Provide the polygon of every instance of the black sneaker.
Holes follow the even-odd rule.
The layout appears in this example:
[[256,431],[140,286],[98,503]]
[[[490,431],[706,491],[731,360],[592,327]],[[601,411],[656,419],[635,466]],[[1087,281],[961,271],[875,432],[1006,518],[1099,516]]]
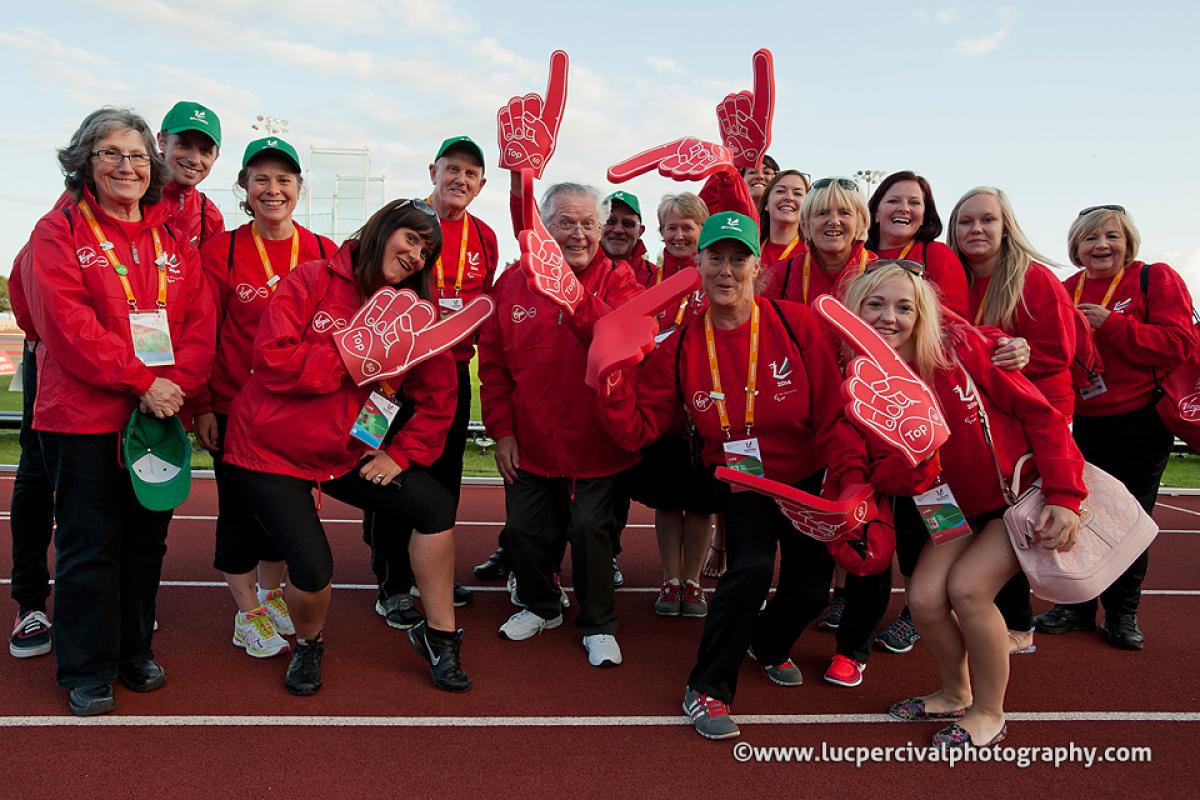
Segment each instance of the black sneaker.
[[77,687],[72,689],[69,694],[69,709],[72,714],[79,717],[94,716],[111,712],[115,710],[116,706],[113,690],[111,684],[101,684],[92,686]]
[[844,609],[845,602],[842,595],[835,595],[832,599],[827,611],[819,620],[817,626],[819,630],[828,631],[835,631],[839,628]]
[[506,577],[509,570],[509,566],[507,561],[508,555],[504,547],[500,547],[483,562],[473,567],[473,572],[476,577],[483,580],[498,580]]
[[902,654],[911,651],[917,641],[921,638],[912,621],[910,613],[906,607],[875,640],[876,644],[881,648],[891,653]]
[[1136,614],[1121,614],[1114,618],[1106,616],[1101,628],[1101,634],[1103,639],[1112,646],[1122,649],[1133,650],[1142,650],[1144,646],[1144,636],[1138,625]]
[[52,625],[43,610],[31,610],[18,613],[10,638],[10,654],[18,658],[28,658],[48,654],[52,648]]
[[1037,616],[1034,621],[1035,629],[1045,634],[1056,635],[1072,632],[1086,632],[1095,630],[1094,610],[1088,613],[1067,605],[1055,605],[1048,611]]
[[322,686],[321,665],[325,644],[321,638],[315,641],[297,642],[285,678],[285,687],[293,694],[304,696],[315,694]]
[[470,678],[461,668],[460,653],[461,643],[464,633],[459,629],[449,641],[428,635],[427,621],[423,621],[408,631],[407,636],[410,645],[430,663],[432,680],[438,687],[451,692],[467,692],[472,686]]
[[[454,608],[463,607],[470,604],[473,599],[473,593],[467,588],[456,583],[453,585],[452,600]],[[409,596],[416,598],[420,598],[421,594],[418,585],[413,583],[409,590]]]
[[406,594],[398,594],[385,598],[378,596],[375,606],[376,613],[383,617],[390,627],[400,630],[407,630],[423,620],[421,613],[415,608],[412,597]]
[[119,669],[119,677],[123,684],[132,691],[139,692],[149,692],[160,688],[166,684],[165,672],[160,664],[150,658],[122,665]]

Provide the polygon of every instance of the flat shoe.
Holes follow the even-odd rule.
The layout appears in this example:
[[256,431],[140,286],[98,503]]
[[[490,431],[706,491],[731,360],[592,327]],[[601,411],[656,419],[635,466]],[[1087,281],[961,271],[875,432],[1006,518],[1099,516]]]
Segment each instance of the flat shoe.
[[964,708],[941,712],[930,712],[925,709],[925,702],[923,698],[915,697],[894,704],[888,709],[888,714],[894,718],[905,721],[933,721],[961,719],[968,709]]
[[[956,723],[952,723],[944,728],[934,735],[931,741],[931,746],[938,747],[953,747],[958,748],[970,746],[977,747],[966,730]],[[983,746],[990,747],[999,743],[1006,738],[1007,724],[1003,723],[1001,728],[997,734]]]

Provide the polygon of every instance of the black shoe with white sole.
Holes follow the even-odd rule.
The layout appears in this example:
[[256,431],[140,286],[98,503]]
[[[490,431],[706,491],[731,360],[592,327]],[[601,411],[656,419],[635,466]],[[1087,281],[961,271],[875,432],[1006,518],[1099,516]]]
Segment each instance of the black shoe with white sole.
[[407,638],[412,648],[428,661],[431,667],[430,673],[433,681],[438,687],[450,692],[467,692],[472,686],[471,678],[461,668],[460,648],[464,633],[461,629],[450,635],[429,630],[427,621],[423,620],[407,632]]

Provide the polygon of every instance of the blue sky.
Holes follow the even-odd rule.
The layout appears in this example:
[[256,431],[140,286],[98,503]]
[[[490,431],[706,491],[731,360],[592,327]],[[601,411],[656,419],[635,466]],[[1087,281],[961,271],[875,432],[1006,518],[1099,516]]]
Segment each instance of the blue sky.
[[[714,106],[726,92],[750,87],[750,54],[766,45],[775,55],[777,93],[773,153],[782,165],[821,175],[911,168],[929,177],[944,218],[963,191],[978,184],[997,184],[1011,195],[1021,224],[1042,253],[1066,263],[1066,229],[1081,207],[1116,202],[1128,207],[1143,234],[1143,257],[1172,263],[1200,296],[1200,243],[1188,193],[1200,184],[1197,30],[1200,13],[1181,3],[1040,2],[818,3],[610,2],[599,4],[340,0],[210,0],[200,3],[126,1],[14,5],[0,26],[0,66],[11,123],[0,133],[0,253],[3,271],[62,187],[54,155],[86,113],[103,104],[132,105],[156,126],[171,103],[184,97],[209,104],[223,119],[225,147],[205,187],[232,210],[231,186],[256,114],[288,118],[288,138],[306,158],[310,147],[369,147],[374,173],[386,176],[389,196],[425,196],[429,158],[444,137],[466,132],[483,145],[491,167],[496,158],[495,110],[513,94],[544,90],[549,51],[561,47],[571,55],[570,89],[559,146],[545,180],[579,179],[602,188],[606,166],[641,149],[687,134],[716,139]],[[507,212],[507,175],[496,171],[472,210],[498,230],[504,259],[516,254]],[[624,187],[639,194],[648,213],[663,192],[699,187],[643,176]],[[653,223],[645,238],[653,253],[661,248]]]

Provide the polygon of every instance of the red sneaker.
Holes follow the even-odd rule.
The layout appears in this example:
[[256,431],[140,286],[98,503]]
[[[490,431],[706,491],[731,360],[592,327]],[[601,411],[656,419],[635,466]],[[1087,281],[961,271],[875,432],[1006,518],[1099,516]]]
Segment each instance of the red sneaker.
[[824,676],[824,680],[832,684],[848,687],[854,687],[861,684],[866,665],[842,655],[835,655],[829,667]]

